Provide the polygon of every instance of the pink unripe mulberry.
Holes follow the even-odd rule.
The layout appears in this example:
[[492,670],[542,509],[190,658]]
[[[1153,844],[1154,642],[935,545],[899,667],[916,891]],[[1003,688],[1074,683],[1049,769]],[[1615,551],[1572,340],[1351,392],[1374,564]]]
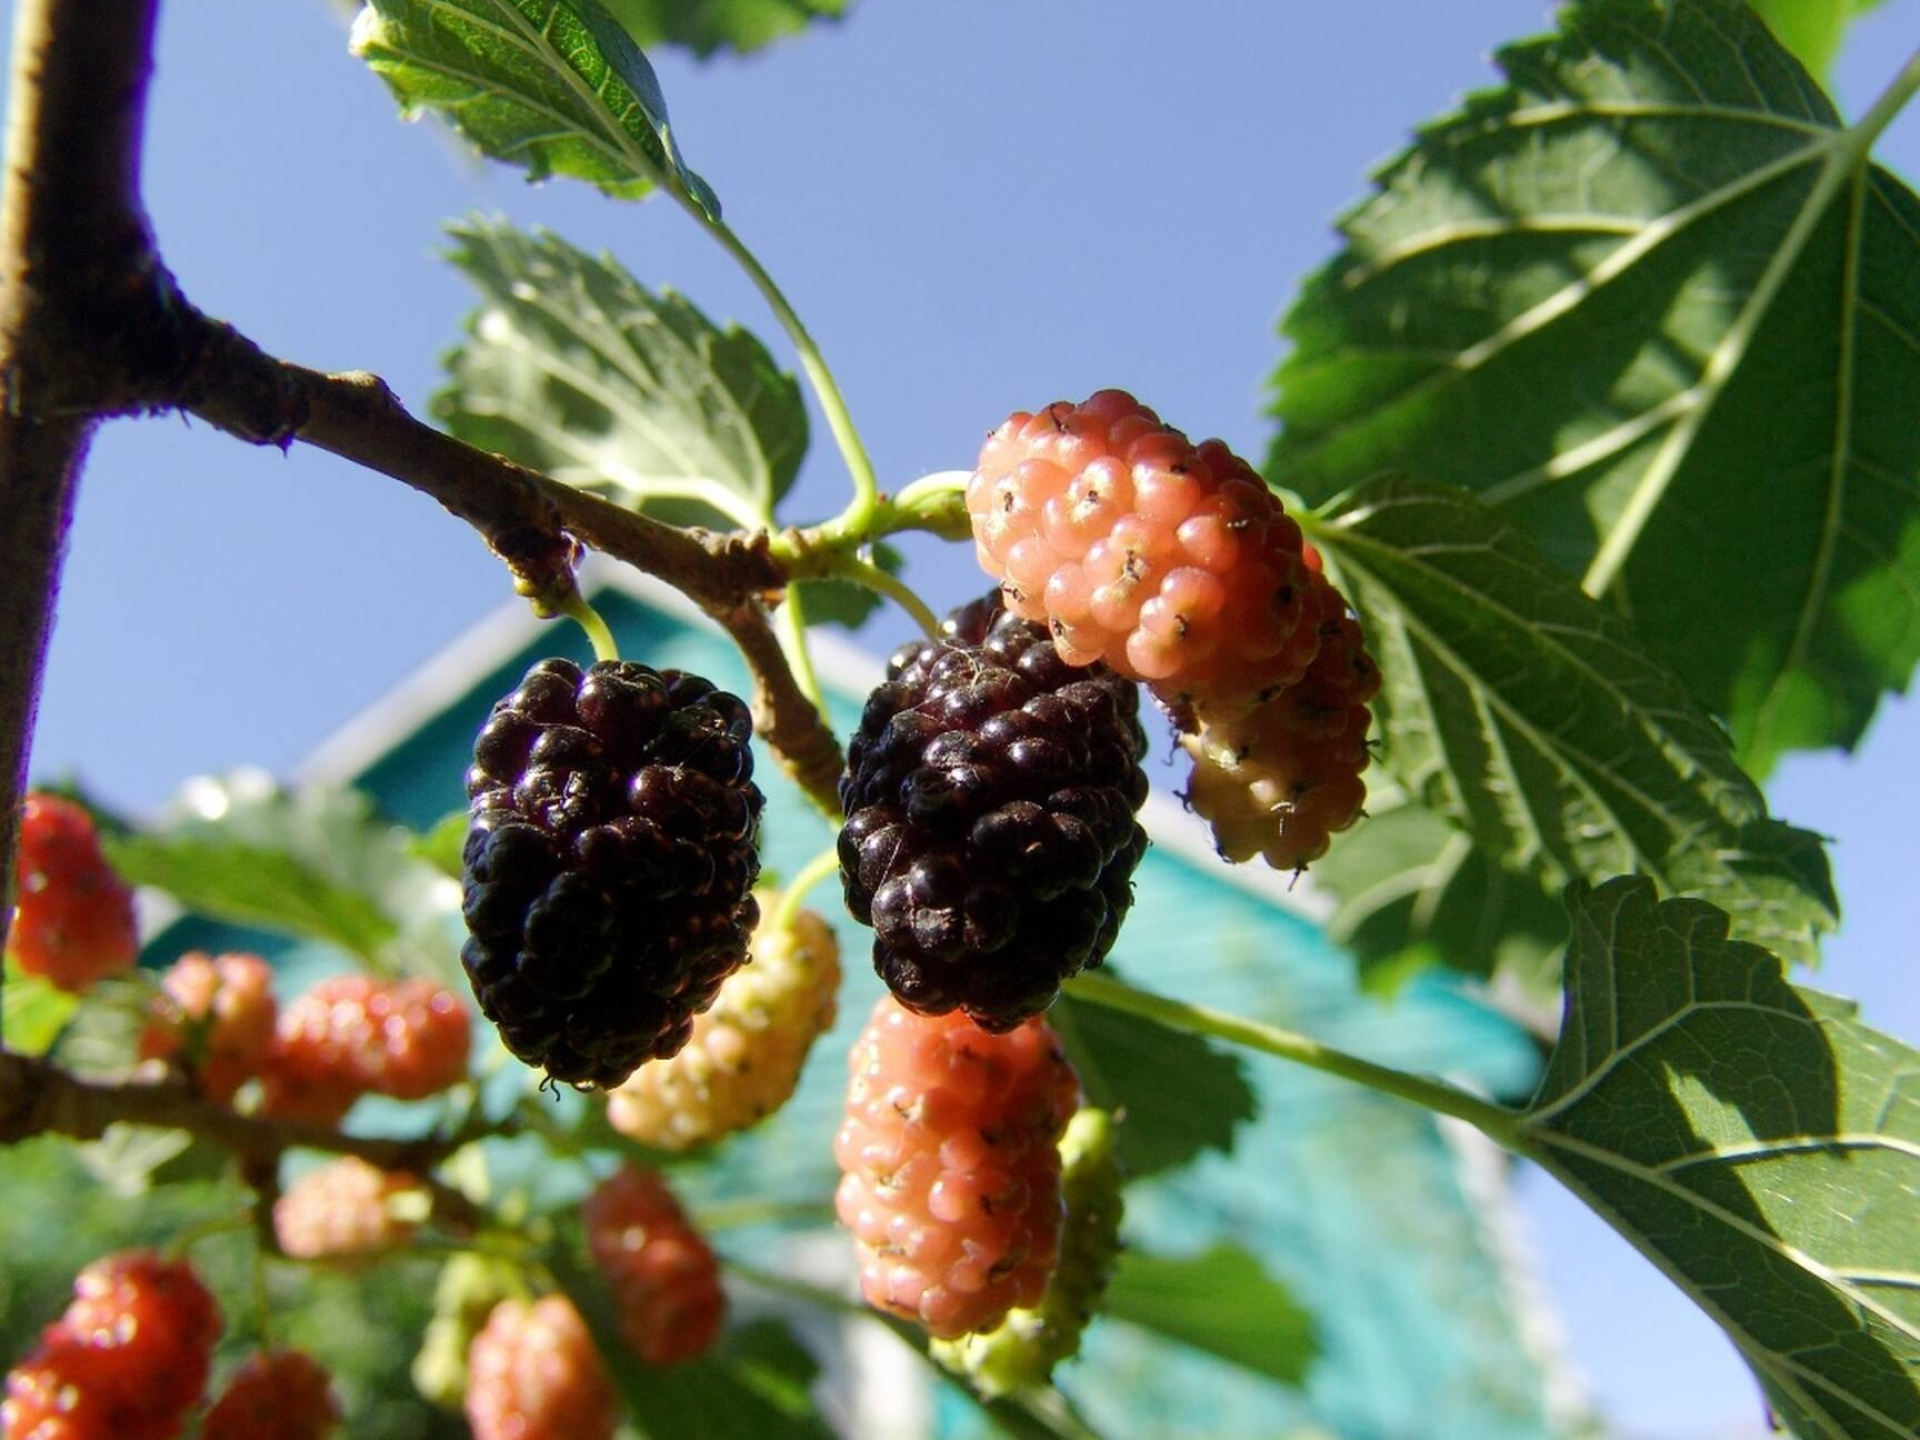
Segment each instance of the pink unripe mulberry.
[[845,1119],[836,1140],[836,1155],[843,1173],[836,1197],[837,1213],[857,1241],[862,1290],[872,1305],[917,1322],[941,1340],[995,1327],[1014,1307],[1031,1308],[1043,1294],[1057,1259],[1062,1210],[1058,1142],[1079,1101],[1079,1081],[1053,1030],[1038,1017],[1000,1035],[983,1031],[960,1013],[925,1018],[887,998],[881,999],[849,1056],[850,1081]]

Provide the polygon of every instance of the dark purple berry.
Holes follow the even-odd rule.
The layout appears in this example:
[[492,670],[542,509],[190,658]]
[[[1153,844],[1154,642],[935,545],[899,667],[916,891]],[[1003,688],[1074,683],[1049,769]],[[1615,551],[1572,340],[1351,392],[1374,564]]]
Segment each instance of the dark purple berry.
[[470,828],[464,852],[469,937],[462,956],[478,1002],[514,1055],[561,1081],[610,1089],[646,1060],[676,1053],[727,975],[741,964],[758,914],[751,890],[758,873],[756,834],[763,796],[752,782],[751,723],[745,704],[698,677],[633,663],[600,662],[587,671],[559,659],[539,662],[498,705],[478,736],[468,777]]
[[844,889],[850,913],[875,928],[874,966],[904,1006],[929,1015],[960,1009],[988,1031],[1006,1031],[1049,1006],[1065,978],[1105,958],[1131,900],[1131,876],[1147,840],[1133,816],[1147,793],[1136,686],[1103,666],[1079,667],[1062,663],[1045,628],[1003,610],[997,592],[948,616],[942,641],[906,644],[890,660],[887,679],[868,699],[839,789],[847,818],[838,843]]

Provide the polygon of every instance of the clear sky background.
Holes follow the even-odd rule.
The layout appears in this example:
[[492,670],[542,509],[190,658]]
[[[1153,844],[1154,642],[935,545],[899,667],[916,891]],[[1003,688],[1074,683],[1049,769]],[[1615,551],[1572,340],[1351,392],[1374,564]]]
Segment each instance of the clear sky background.
[[[840,376],[886,486],[971,462],[982,432],[1009,412],[1120,384],[1184,428],[1263,454],[1262,380],[1281,352],[1273,324],[1301,277],[1333,253],[1328,219],[1364,191],[1366,171],[1466,90],[1490,83],[1489,51],[1546,23],[1542,0],[1356,0],[1311,6],[1279,0],[948,0],[860,0],[848,21],[743,62],[656,57],[683,148],[806,318]],[[188,775],[251,763],[283,771],[509,593],[502,568],[467,530],[413,491],[315,452],[256,450],[174,417],[111,426],[96,441],[75,527],[36,746],[36,775],[77,772],[110,803],[155,807]],[[164,252],[190,297],[276,353],[320,368],[371,368],[422,410],[472,293],[434,254],[442,221],[478,209],[550,228],[755,329],[790,364],[770,317],[726,261],[670,206],[621,206],[571,182],[538,187],[472,159],[437,126],[400,126],[382,84],[346,53],[343,23],[321,0],[173,0],[165,7],[147,156],[147,195]],[[1719,1332],[1606,1228],[1536,1175],[1522,1183],[1547,1285],[1568,1326],[1570,1352],[1624,1432],[1648,1438],[1759,1436],[1755,1390]],[[1888,705],[1857,756],[1792,759],[1769,787],[1778,814],[1829,834],[1848,921],[1818,983],[1861,999],[1874,1024],[1920,1040],[1910,866],[1920,781],[1920,705]],[[1843,111],[1857,113],[1920,41],[1920,0],[1896,0],[1857,27],[1836,76]],[[914,546],[915,581],[939,608],[984,588],[964,549]],[[836,511],[846,480],[819,426],[792,516]],[[1920,178],[1920,114],[1908,114],[1882,142],[1883,161]],[[908,629],[890,613],[868,635],[884,651]]]

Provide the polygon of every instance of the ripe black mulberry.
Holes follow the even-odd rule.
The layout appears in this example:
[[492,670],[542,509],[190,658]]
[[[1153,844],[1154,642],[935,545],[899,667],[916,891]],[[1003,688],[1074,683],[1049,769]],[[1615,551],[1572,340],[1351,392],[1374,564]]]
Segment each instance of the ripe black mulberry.
[[985,1029],[1003,1033],[1048,1007],[1065,978],[1104,959],[1131,903],[1131,876],[1148,842],[1134,817],[1147,792],[1136,685],[1102,665],[1073,666],[1060,659],[1045,627],[1005,611],[997,593],[952,613],[940,641],[913,642],[897,652],[866,706],[839,789],[846,821],[838,843],[846,901],[855,918],[875,927],[874,966],[903,1006],[929,1016],[960,1009]]
[[627,662],[601,662],[584,671],[567,660],[537,663],[480,731],[468,780],[471,820],[465,849],[467,942],[462,958],[482,1009],[515,1055],[566,1083],[611,1089],[645,1060],[676,1053],[728,974],[743,963],[758,911],[753,896],[762,795],[752,781],[751,720],[745,703],[698,676]]

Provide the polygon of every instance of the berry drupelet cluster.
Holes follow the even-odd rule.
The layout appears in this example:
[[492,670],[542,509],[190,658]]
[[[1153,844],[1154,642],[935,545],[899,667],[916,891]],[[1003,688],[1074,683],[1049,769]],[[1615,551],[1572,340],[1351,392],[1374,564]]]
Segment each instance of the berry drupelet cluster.
[[949,615],[939,641],[917,641],[898,650],[864,710],[839,789],[846,819],[838,841],[846,903],[856,919],[875,927],[874,964],[900,1003],[927,1015],[960,1009],[986,1030],[1006,1031],[1049,1006],[1062,980],[1105,958],[1131,902],[1131,876],[1146,846],[1145,832],[1133,818],[1147,791],[1136,687],[1107,667],[1067,664],[1044,628],[1004,609],[995,594]]
[[1261,855],[1275,868],[1296,871],[1325,852],[1332,834],[1354,823],[1364,799],[1368,711],[1380,679],[1347,601],[1326,577],[1320,558],[1255,470],[1216,439],[1194,444],[1124,392],[1105,389],[1078,405],[1063,403],[1013,415],[989,436],[965,493],[979,559],[1017,613],[1047,625],[1062,659],[1081,665],[1101,661],[1147,684],[1169,712],[1195,765],[1188,803],[1212,823],[1220,852],[1233,861]]
[[37,793],[27,796],[22,810],[16,881],[16,908],[6,935],[7,948],[23,974],[42,977],[61,990],[79,994],[98,981],[131,969],[140,950],[132,892],[107,862],[92,818],[84,807],[58,796]]
[[39,1344],[7,1374],[5,1403],[0,1404],[0,1434],[20,1440],[171,1440],[204,1393],[222,1320],[217,1303],[186,1262],[170,1262],[149,1251],[126,1251],[106,1256],[84,1268],[74,1281],[74,1297],[63,1315],[43,1331]]
[[870,1304],[923,1325],[936,1338],[947,1339],[996,1327],[1012,1309],[1039,1303],[1057,1260],[1062,1219],[1060,1139],[1080,1100],[1079,1081],[1051,1027],[1036,1017],[1000,1035],[987,1033],[961,1014],[921,1017],[883,996],[849,1055],[850,1086],[835,1152],[842,1172],[836,1210],[856,1240],[863,1293]]
[[601,662],[584,671],[567,660],[540,661],[496,708],[477,738],[469,779],[470,827],[465,849],[467,942],[462,958],[480,1005],[514,1055],[565,1083],[611,1089],[646,1059],[674,1054],[687,1042],[695,1015],[712,1003],[725,977],[743,962],[757,912],[751,889],[758,873],[756,834],[763,796],[752,782],[751,720],[745,703],[696,676],[627,662]]
[[593,1257],[612,1290],[624,1340],[643,1365],[665,1367],[692,1361],[710,1349],[722,1327],[727,1308],[715,1254],[685,1214],[663,1177],[654,1171],[628,1163],[606,1180],[584,1202],[582,1215]]

